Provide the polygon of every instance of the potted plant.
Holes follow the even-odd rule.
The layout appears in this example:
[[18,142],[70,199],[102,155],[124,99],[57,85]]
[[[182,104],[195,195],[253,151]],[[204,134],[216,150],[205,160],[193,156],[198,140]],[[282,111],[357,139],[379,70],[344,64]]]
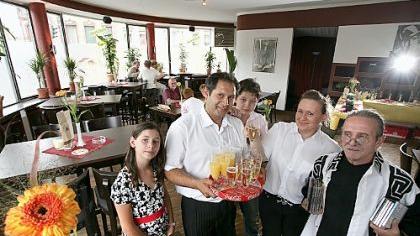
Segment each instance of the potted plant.
[[67,57],[64,61],[65,66],[68,72],[69,77],[70,81],[69,85],[70,89],[70,91],[74,92],[75,91],[75,87],[74,80],[76,77],[75,69],[77,68],[77,64],[75,60],[69,57]]
[[116,47],[116,42],[119,41],[112,37],[112,34],[107,34],[105,35],[96,35],[99,40],[98,43],[99,46],[102,47],[103,54],[105,58],[108,71],[107,77],[109,82],[111,82],[115,80],[117,71],[118,69],[118,61]]
[[232,50],[228,50],[230,49],[225,48],[225,50],[227,58],[229,65],[229,73],[232,74],[233,74],[234,70],[236,69],[237,63],[237,59],[234,54],[234,51]]
[[207,70],[207,75],[210,75],[213,67],[214,67],[213,63],[216,58],[214,53],[211,50],[211,46],[210,49],[205,55],[205,58]]
[[180,49],[179,60],[180,58],[180,73],[185,73],[187,69],[186,66],[187,53],[185,47],[184,43],[180,43],[179,45]]
[[43,53],[39,51],[37,51],[35,58],[31,59],[29,63],[30,68],[33,70],[37,77],[39,85],[39,88],[37,89],[38,93],[38,98],[47,98],[49,97],[48,90],[45,85],[45,80],[43,74],[43,70],[48,61],[48,60],[47,56]]
[[126,51],[126,56],[123,58],[127,58],[127,62],[126,66],[128,70],[129,69],[133,66],[132,64],[135,60],[139,60],[140,56],[141,58],[141,52],[140,54],[139,49],[135,48],[131,48]]

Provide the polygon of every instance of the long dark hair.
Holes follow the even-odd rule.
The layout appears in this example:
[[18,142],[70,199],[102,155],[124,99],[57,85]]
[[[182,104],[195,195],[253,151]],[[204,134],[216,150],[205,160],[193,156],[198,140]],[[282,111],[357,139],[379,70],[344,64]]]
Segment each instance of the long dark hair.
[[[132,138],[137,139],[140,134],[145,130],[155,130],[159,133],[160,141],[160,145],[159,150],[156,156],[151,161],[151,165],[153,170],[157,172],[157,181],[163,183],[164,179],[164,166],[166,161],[166,157],[164,149],[164,141],[162,135],[159,130],[159,127],[153,122],[142,122],[133,130],[132,134]],[[125,166],[127,167],[128,171],[131,175],[131,179],[134,186],[138,185],[139,174],[137,169],[137,165],[135,149],[130,146],[125,158]]]

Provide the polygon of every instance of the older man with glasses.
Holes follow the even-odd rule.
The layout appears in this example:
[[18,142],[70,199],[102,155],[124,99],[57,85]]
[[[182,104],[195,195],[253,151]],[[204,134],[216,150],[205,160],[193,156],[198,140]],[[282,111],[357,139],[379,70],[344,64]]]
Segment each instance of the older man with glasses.
[[[400,229],[407,235],[418,235],[419,227],[418,202],[420,190],[415,184],[410,175],[382,158],[378,150],[385,140],[383,135],[384,125],[383,118],[373,110],[362,110],[350,114],[344,123],[341,140],[342,152],[325,155],[319,158],[315,163],[310,178],[321,180],[325,188],[324,195],[324,205],[322,214],[311,214],[301,235],[305,236],[320,235],[334,235],[339,236],[343,235],[366,236],[375,234],[381,236],[402,235]],[[381,228],[369,222],[370,217],[374,214],[378,204],[383,198],[409,206],[409,211],[400,223],[394,220],[390,229]],[[306,196],[307,187],[302,190]],[[307,203],[305,198],[303,206]],[[412,224],[418,225],[413,227]]]

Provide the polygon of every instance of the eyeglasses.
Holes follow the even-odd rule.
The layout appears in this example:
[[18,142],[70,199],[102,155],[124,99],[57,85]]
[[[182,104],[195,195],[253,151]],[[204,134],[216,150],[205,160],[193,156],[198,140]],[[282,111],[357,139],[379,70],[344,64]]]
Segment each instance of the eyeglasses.
[[356,137],[357,138],[353,138],[352,139],[351,134],[346,134],[345,132],[342,136],[343,145],[344,144],[350,144],[353,139],[354,141],[357,145],[361,145],[365,144],[368,140],[368,136],[364,135]]

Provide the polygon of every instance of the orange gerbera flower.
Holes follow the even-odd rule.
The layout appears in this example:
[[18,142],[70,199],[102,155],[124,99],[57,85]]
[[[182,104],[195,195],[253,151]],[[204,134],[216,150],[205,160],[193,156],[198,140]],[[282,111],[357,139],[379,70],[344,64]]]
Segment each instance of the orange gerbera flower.
[[53,184],[45,184],[40,186],[36,186],[25,191],[24,195],[18,196],[18,206],[10,209],[7,214],[5,224],[5,234],[9,236],[28,236],[26,235],[41,236],[49,235],[60,236],[69,235],[71,230],[76,228],[77,222],[77,216],[80,212],[80,208],[75,200],[75,194],[73,190],[65,185]]

